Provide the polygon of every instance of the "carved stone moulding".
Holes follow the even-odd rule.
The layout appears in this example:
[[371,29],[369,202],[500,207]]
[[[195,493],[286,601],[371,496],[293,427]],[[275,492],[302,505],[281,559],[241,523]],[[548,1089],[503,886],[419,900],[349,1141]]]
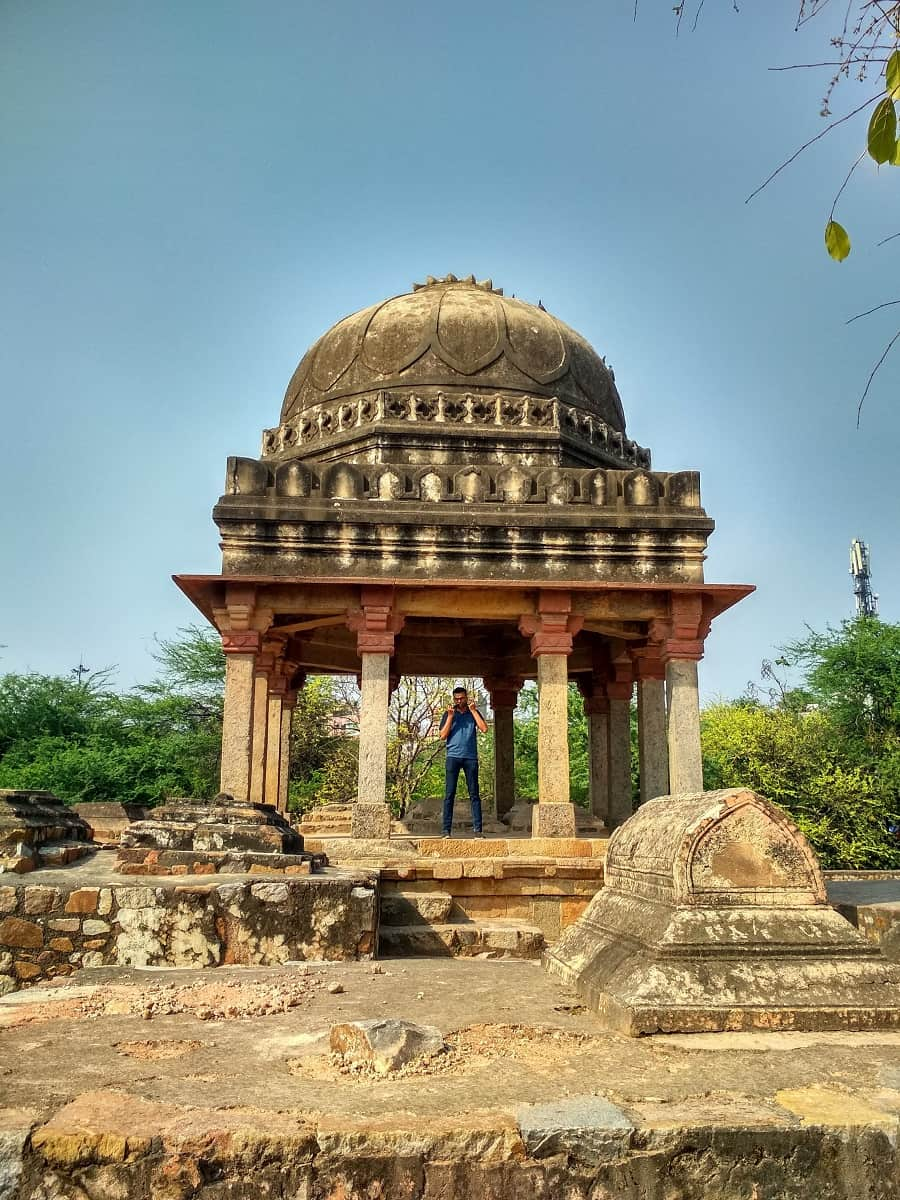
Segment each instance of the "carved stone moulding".
[[532,430],[554,432],[564,440],[585,446],[615,465],[650,468],[651,453],[594,414],[553,397],[515,393],[486,394],[469,391],[447,391],[439,389],[379,391],[309,408],[263,434],[262,457],[280,459],[304,455],[333,441],[357,440],[361,430],[381,426],[401,426],[409,438],[417,429],[433,427],[446,435],[461,434],[475,428],[501,430],[519,436]]
[[377,464],[355,464],[344,461],[320,464],[290,460],[282,462],[233,457],[228,460],[224,501],[234,497],[266,497],[276,501],[296,499],[387,501],[523,504],[533,503],[556,505],[583,504],[597,507],[690,510],[702,515],[698,472],[690,471],[667,473],[638,469],[496,466],[481,464],[448,464],[424,466]]

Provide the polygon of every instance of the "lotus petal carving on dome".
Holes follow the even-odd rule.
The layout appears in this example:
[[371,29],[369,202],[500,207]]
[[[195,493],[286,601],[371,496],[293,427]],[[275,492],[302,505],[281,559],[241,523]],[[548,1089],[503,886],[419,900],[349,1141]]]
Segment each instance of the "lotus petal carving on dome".
[[325,402],[373,395],[383,389],[409,388],[465,388],[493,394],[526,394],[557,398],[576,405],[624,431],[624,414],[612,377],[599,356],[581,336],[542,308],[505,295],[489,281],[447,276],[441,279],[430,277],[412,290],[344,318],[317,341],[298,366],[285,395],[281,419],[284,423]]
[[[323,392],[328,392],[349,368],[358,354],[362,340],[371,317],[379,306],[372,306],[339,321],[317,345],[317,352],[312,360],[311,379],[315,386]],[[327,353],[318,353],[327,341]]]

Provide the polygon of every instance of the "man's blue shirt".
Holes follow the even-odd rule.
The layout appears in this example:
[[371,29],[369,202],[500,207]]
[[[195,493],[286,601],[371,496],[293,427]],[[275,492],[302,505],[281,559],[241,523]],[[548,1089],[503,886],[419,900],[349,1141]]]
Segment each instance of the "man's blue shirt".
[[477,757],[476,733],[477,726],[473,715],[468,711],[462,712],[454,711],[450,733],[447,738],[447,757],[458,759],[473,759]]

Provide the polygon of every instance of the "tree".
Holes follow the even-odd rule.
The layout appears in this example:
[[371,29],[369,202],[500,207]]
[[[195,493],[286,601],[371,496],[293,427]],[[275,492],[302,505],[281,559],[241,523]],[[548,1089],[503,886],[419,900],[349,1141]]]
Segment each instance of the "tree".
[[160,641],[156,658],[161,668],[157,679],[120,696],[109,685],[109,671],[78,676],[7,675],[0,680],[0,787],[49,789],[68,802],[103,801],[150,805],[172,794],[210,795],[218,789],[224,660],[214,632],[190,626],[170,641]]
[[900,676],[900,627],[865,616],[820,634],[814,631],[784,648],[776,666],[802,672],[801,686],[787,687],[770,664],[765,675],[775,683],[768,690],[769,703],[760,703],[758,690],[732,704],[715,705],[704,712],[702,725],[706,785],[710,787],[747,785],[784,807],[804,830],[826,867],[900,867]]
[[[798,0],[794,29],[838,11],[828,36],[824,61],[774,68],[783,70],[808,69],[828,71],[828,79],[819,114],[830,122],[782,162],[748,197],[749,202],[800,155],[836,127],[854,118],[867,124],[862,148],[837,188],[825,224],[824,237],[826,252],[839,263],[851,253],[851,239],[845,227],[835,219],[837,206],[860,163],[868,156],[880,166],[900,166],[900,44],[900,1],[851,0],[836,10],[826,0]],[[857,85],[857,94],[845,114],[832,119],[832,101],[838,84],[851,81]],[[869,375],[857,406],[857,424],[871,383],[900,337],[900,328],[887,343]],[[674,6],[677,31],[688,13],[693,12],[692,28],[696,28],[705,0],[681,1]],[[849,319],[848,323],[900,303],[900,297],[881,303]],[[876,243],[879,247],[900,237],[900,231],[894,231]],[[859,89],[865,97],[857,103]],[[736,0],[731,1],[737,12]]]

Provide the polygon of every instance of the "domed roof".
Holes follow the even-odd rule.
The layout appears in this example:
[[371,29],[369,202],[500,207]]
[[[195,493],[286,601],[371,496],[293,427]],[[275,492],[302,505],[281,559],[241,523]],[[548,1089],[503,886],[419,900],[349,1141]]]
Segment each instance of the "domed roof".
[[488,280],[477,283],[473,275],[461,280],[450,274],[442,279],[429,278],[408,293],[383,301],[343,319],[324,334],[303,357],[287,389],[281,415],[282,424],[328,401],[355,397],[385,389],[460,390],[469,393],[523,393],[557,398],[603,420],[614,432],[625,433],[625,418],[612,373],[585,339],[541,307],[505,295]]

